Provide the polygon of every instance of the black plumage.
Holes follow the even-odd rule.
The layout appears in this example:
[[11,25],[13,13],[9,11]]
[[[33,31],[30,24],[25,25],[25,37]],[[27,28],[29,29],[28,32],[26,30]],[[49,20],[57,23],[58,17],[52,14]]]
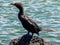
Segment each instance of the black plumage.
[[14,3],[10,3],[15,6],[19,9],[18,18],[21,22],[23,26],[23,27],[29,32],[27,33],[32,32],[32,35],[35,33],[39,35],[39,31],[41,31],[41,27],[40,27],[33,21],[28,17],[24,15],[24,11],[23,7],[21,3],[16,3],[12,4]]

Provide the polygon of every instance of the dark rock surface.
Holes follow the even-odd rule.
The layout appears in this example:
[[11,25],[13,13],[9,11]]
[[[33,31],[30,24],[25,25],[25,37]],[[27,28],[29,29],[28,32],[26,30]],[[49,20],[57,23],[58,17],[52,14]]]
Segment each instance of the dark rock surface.
[[8,45],[53,45],[49,43],[44,41],[43,39],[37,36],[34,36],[27,34],[19,38],[11,40],[10,44]]

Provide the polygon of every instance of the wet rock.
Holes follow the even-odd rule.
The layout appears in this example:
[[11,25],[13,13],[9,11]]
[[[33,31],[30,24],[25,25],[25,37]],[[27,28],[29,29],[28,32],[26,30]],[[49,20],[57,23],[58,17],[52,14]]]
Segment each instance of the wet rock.
[[34,36],[26,34],[26,35],[23,36],[19,38],[11,40],[10,44],[8,45],[53,45],[49,43],[44,41],[43,39],[37,36]]

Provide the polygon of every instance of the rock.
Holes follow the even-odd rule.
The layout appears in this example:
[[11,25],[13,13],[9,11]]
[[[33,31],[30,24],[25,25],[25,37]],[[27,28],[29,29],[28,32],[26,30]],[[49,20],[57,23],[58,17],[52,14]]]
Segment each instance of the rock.
[[53,45],[49,43],[44,41],[43,39],[37,36],[34,36],[27,34],[19,38],[11,40],[10,44],[8,45]]

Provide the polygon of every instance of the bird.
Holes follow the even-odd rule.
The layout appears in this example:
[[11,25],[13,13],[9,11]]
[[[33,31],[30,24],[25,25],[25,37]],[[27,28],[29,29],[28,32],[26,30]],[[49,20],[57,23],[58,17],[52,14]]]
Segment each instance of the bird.
[[[24,14],[24,9],[22,3],[11,3],[11,5],[13,5],[19,9],[18,18],[21,22],[22,26],[28,31],[28,35],[31,31],[32,35],[35,33],[38,35],[39,35],[39,31],[40,31],[44,28],[39,27],[33,20]],[[45,30],[46,30],[46,29],[45,28]]]

